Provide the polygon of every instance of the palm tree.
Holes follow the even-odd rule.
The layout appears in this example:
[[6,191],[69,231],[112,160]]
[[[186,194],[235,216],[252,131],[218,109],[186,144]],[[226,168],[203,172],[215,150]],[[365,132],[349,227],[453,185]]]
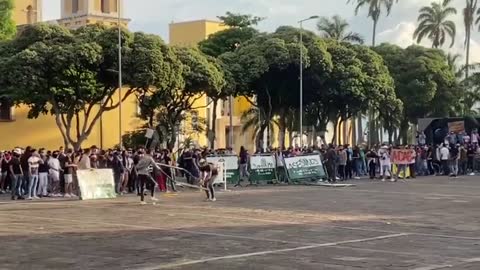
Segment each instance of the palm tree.
[[373,22],[372,46],[376,46],[376,35],[378,22],[383,8],[385,8],[387,16],[389,15],[393,5],[393,4],[399,0],[348,0],[348,3],[356,2],[356,6],[355,13],[357,15],[360,9],[365,6],[368,6],[368,17],[372,18]]
[[464,22],[465,30],[465,35],[466,57],[466,63],[465,68],[466,66],[465,73],[467,80],[469,76],[470,47],[471,41],[471,35],[474,23],[477,24],[480,22],[480,17],[475,18],[475,14],[476,12],[480,12],[480,10],[477,11],[477,8],[478,0],[466,0],[466,5],[463,11]]
[[438,48],[444,45],[448,34],[451,40],[450,48],[454,45],[456,32],[456,28],[455,24],[452,20],[448,20],[448,17],[457,13],[457,10],[453,7],[449,6],[452,0],[443,0],[443,2],[433,3],[429,6],[425,6],[420,9],[418,19],[419,24],[416,30],[415,30],[413,38],[419,43],[427,36],[432,42],[432,48]]
[[321,33],[324,38],[328,38],[336,40],[342,42],[349,42],[363,44],[364,40],[360,34],[353,32],[347,32],[349,26],[348,22],[339,16],[335,14],[332,18],[325,17],[321,17],[317,24],[317,28]]
[[[376,43],[377,26],[383,9],[388,17],[390,13],[394,3],[399,1],[397,0],[348,0],[347,4],[348,3],[356,3],[355,14],[358,15],[359,10],[364,7],[368,7],[368,14],[367,16],[371,18],[373,22],[372,42],[372,46],[375,47]],[[369,139],[369,143],[371,143],[378,140],[377,136],[375,136],[376,132],[376,128],[374,122],[374,114],[373,110],[369,110],[369,122],[374,124],[370,126]],[[359,134],[362,134],[362,117],[360,117],[358,123]]]
[[247,132],[253,128],[253,139],[255,139],[255,144],[258,149],[263,148],[262,143],[264,132],[267,131],[267,148],[271,145],[272,141],[271,140],[273,131],[275,126],[278,127],[278,121],[273,118],[270,114],[266,113],[264,109],[255,107],[251,107],[250,109],[243,112],[241,118],[242,124],[242,134]]

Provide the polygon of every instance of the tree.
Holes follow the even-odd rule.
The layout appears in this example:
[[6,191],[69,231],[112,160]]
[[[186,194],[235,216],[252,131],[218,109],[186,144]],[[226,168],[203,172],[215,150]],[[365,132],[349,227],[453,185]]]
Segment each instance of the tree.
[[473,25],[477,23],[480,18],[475,18],[475,17],[477,10],[478,0],[466,0],[466,5],[464,9],[463,10],[463,15],[465,31],[465,35],[466,57],[466,68],[465,73],[467,78],[469,77],[470,55],[471,36],[473,27]]
[[[281,27],[271,34],[258,36],[238,48],[230,57],[232,73],[235,77],[237,88],[244,96],[255,96],[255,102],[252,101],[253,105],[264,110],[268,120],[278,115],[280,133],[278,141],[281,148],[285,146],[286,118],[290,108],[298,108],[300,103],[298,92],[291,89],[297,89],[300,49],[303,51],[305,74],[314,73],[319,77],[332,68],[330,56],[323,41],[310,32],[306,32],[303,47],[298,43],[299,30],[292,27]],[[260,128],[257,134],[256,144],[259,145],[263,132],[268,128],[267,120]],[[308,99],[304,98],[306,104]]]
[[347,32],[349,26],[348,22],[337,15],[334,15],[331,19],[327,17],[320,18],[317,24],[317,30],[321,32],[322,37],[332,39],[343,42],[350,42],[362,44],[364,43],[364,39],[360,34],[352,32]]
[[455,24],[452,20],[448,20],[448,17],[457,13],[456,8],[449,6],[452,0],[444,0],[440,3],[433,2],[430,6],[425,6],[420,9],[420,14],[417,19],[419,23],[414,33],[413,37],[418,44],[427,36],[432,42],[432,48],[438,48],[444,45],[447,35],[451,40],[450,48],[451,46],[452,48],[455,42],[456,28]]
[[263,132],[261,132],[264,126],[267,126],[267,147],[270,147],[272,142],[272,132],[276,126],[278,128],[278,121],[269,115],[263,108],[259,107],[251,107],[251,108],[243,112],[241,117],[242,125],[242,134],[253,128],[253,138],[256,142],[256,149],[262,149],[263,147],[262,143],[263,139]]
[[187,113],[206,106],[195,107],[196,102],[204,96],[206,91],[210,92],[219,91],[224,87],[225,81],[222,73],[218,66],[208,60],[209,59],[197,49],[191,48],[183,48],[175,47],[172,49],[173,55],[170,56],[170,62],[175,63],[176,71],[172,74],[180,74],[179,82],[176,87],[171,87],[160,89],[151,89],[139,97],[142,105],[142,115],[150,121],[151,125],[155,125],[159,133],[166,137],[167,145],[168,149],[173,150],[180,128],[181,122],[187,118]]
[[367,16],[371,18],[373,22],[372,42],[372,46],[376,46],[376,38],[377,26],[383,9],[385,9],[387,17],[390,13],[394,3],[399,1],[397,0],[348,0],[348,3],[355,2],[356,4],[355,14],[357,15],[361,8],[367,6],[368,8],[368,14]]
[[[43,114],[50,114],[55,117],[55,121],[63,138],[66,147],[72,146],[76,149],[81,148],[82,144],[89,136],[103,113],[116,109],[121,102],[113,97],[117,93],[118,63],[118,29],[106,28],[98,25],[88,26],[72,32],[62,27],[43,24],[26,26],[17,38],[11,41],[10,45],[14,54],[0,63],[0,71],[3,75],[0,80],[1,95],[6,96],[18,104],[23,104],[29,107],[29,118],[36,118]],[[122,102],[135,92],[140,92],[149,87],[161,85],[165,79],[162,75],[163,66],[157,62],[160,51],[149,48],[141,48],[141,44],[147,44],[149,37],[143,34],[137,34],[133,35],[124,29],[122,35],[122,45],[125,62],[135,59],[140,60],[130,71],[136,71],[136,75],[126,73],[125,79],[128,87],[121,98]],[[142,81],[140,85],[130,79],[136,78]],[[136,45],[132,47],[134,39]]]
[[231,27],[238,28],[242,28],[254,26],[265,19],[266,18],[249,15],[234,13],[230,12],[226,12],[226,15],[222,16],[218,16],[218,18],[222,21],[224,25]]
[[0,40],[10,39],[14,37],[16,32],[16,28],[15,23],[12,18],[12,15],[14,7],[14,1],[12,0],[1,0],[0,3]]
[[209,143],[211,148],[214,148],[216,127],[217,109],[219,102],[226,99],[230,96],[236,96],[236,92],[235,83],[231,74],[229,71],[229,66],[236,64],[228,60],[229,56],[224,54],[234,51],[244,43],[260,33],[252,27],[264,19],[247,15],[235,14],[227,12],[226,16],[222,16],[218,17],[230,28],[210,35],[206,40],[199,42],[199,49],[205,54],[212,57],[211,61],[221,66],[223,70],[228,83],[219,91],[207,91],[207,95],[212,101],[212,117],[213,119],[211,127],[209,127]]
[[400,134],[406,144],[409,123],[416,124],[419,118],[426,117],[447,117],[454,114],[451,108],[455,108],[459,102],[458,95],[463,93],[457,92],[455,75],[453,70],[448,65],[446,56],[442,51],[434,49],[429,49],[418,46],[413,46],[403,49],[397,46],[388,44],[383,44],[375,48],[375,51],[383,57],[395,82],[395,91],[397,96],[403,103],[404,108],[401,120]]

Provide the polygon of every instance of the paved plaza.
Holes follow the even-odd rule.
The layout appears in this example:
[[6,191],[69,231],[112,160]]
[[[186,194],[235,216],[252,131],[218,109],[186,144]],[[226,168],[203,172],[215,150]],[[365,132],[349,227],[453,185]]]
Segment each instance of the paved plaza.
[[438,177],[417,179],[406,182],[386,183],[363,180],[354,182],[356,187],[342,188],[287,186],[251,187],[219,193],[217,203],[203,202],[203,194],[191,191],[182,192],[177,196],[162,196],[158,205],[140,206],[137,196],[128,196],[113,200],[91,201],[63,201],[11,202],[4,196],[0,200],[0,269],[124,269],[145,270],[168,269],[261,269],[270,270],[313,269],[403,269],[426,270],[449,269],[480,269],[480,177],[467,177],[456,179]]

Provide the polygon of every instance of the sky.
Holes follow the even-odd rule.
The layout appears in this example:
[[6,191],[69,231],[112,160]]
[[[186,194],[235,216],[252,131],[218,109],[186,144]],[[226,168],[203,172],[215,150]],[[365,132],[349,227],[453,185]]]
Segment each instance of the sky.
[[[257,27],[263,31],[273,31],[281,25],[289,25],[298,26],[297,21],[314,15],[327,16],[339,15],[349,22],[352,30],[361,34],[367,42],[371,44],[372,23],[371,19],[366,17],[366,10],[360,11],[358,15],[354,14],[355,5],[347,4],[347,0],[124,0],[124,8],[125,16],[131,19],[130,27],[131,31],[141,31],[160,35],[168,43],[168,23],[202,19],[214,19],[228,11],[236,13],[249,14],[267,18]],[[388,17],[382,16],[379,23],[378,30],[377,43],[388,42],[404,47],[414,44],[412,37],[416,26],[416,19],[418,15],[418,10],[423,6],[431,4],[432,0],[399,0]],[[450,41],[446,42],[444,49],[449,52],[464,55],[464,30],[462,12],[464,1],[452,1],[458,12],[452,19],[457,23],[457,34],[454,48],[448,48]],[[60,17],[60,0],[44,0],[43,14],[44,20],[52,20]],[[480,34],[477,26],[472,37],[472,62],[480,62]],[[315,31],[316,21],[304,22],[304,28]],[[431,43],[427,40],[421,44],[429,47]]]

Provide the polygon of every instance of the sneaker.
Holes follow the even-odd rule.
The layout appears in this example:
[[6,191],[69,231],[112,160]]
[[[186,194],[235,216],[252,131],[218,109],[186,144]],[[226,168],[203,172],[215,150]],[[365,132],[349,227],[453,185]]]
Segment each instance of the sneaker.
[[0,190],[0,194],[5,194],[5,191],[4,190]]
[[141,204],[142,205],[146,205],[147,203],[145,201],[141,201],[140,205]]
[[33,198],[29,196],[26,200],[32,200]]
[[473,172],[468,175],[470,176],[475,176],[475,173]]
[[[390,181],[393,182],[397,182],[397,180],[392,178]],[[405,180],[405,179],[404,178],[404,180]]]
[[71,196],[71,195],[67,193],[67,194],[64,195],[65,198],[70,198]]
[[36,196],[32,197],[35,199],[40,199],[40,197]]
[[214,198],[209,201],[216,202],[216,198]]
[[384,178],[383,177],[382,182],[386,182],[386,179]]
[[356,176],[358,177],[354,177],[355,180],[360,180],[360,177]]
[[74,194],[70,193],[70,197],[74,198],[78,197]]
[[153,197],[151,197],[151,201],[157,202],[159,200],[157,198]]

